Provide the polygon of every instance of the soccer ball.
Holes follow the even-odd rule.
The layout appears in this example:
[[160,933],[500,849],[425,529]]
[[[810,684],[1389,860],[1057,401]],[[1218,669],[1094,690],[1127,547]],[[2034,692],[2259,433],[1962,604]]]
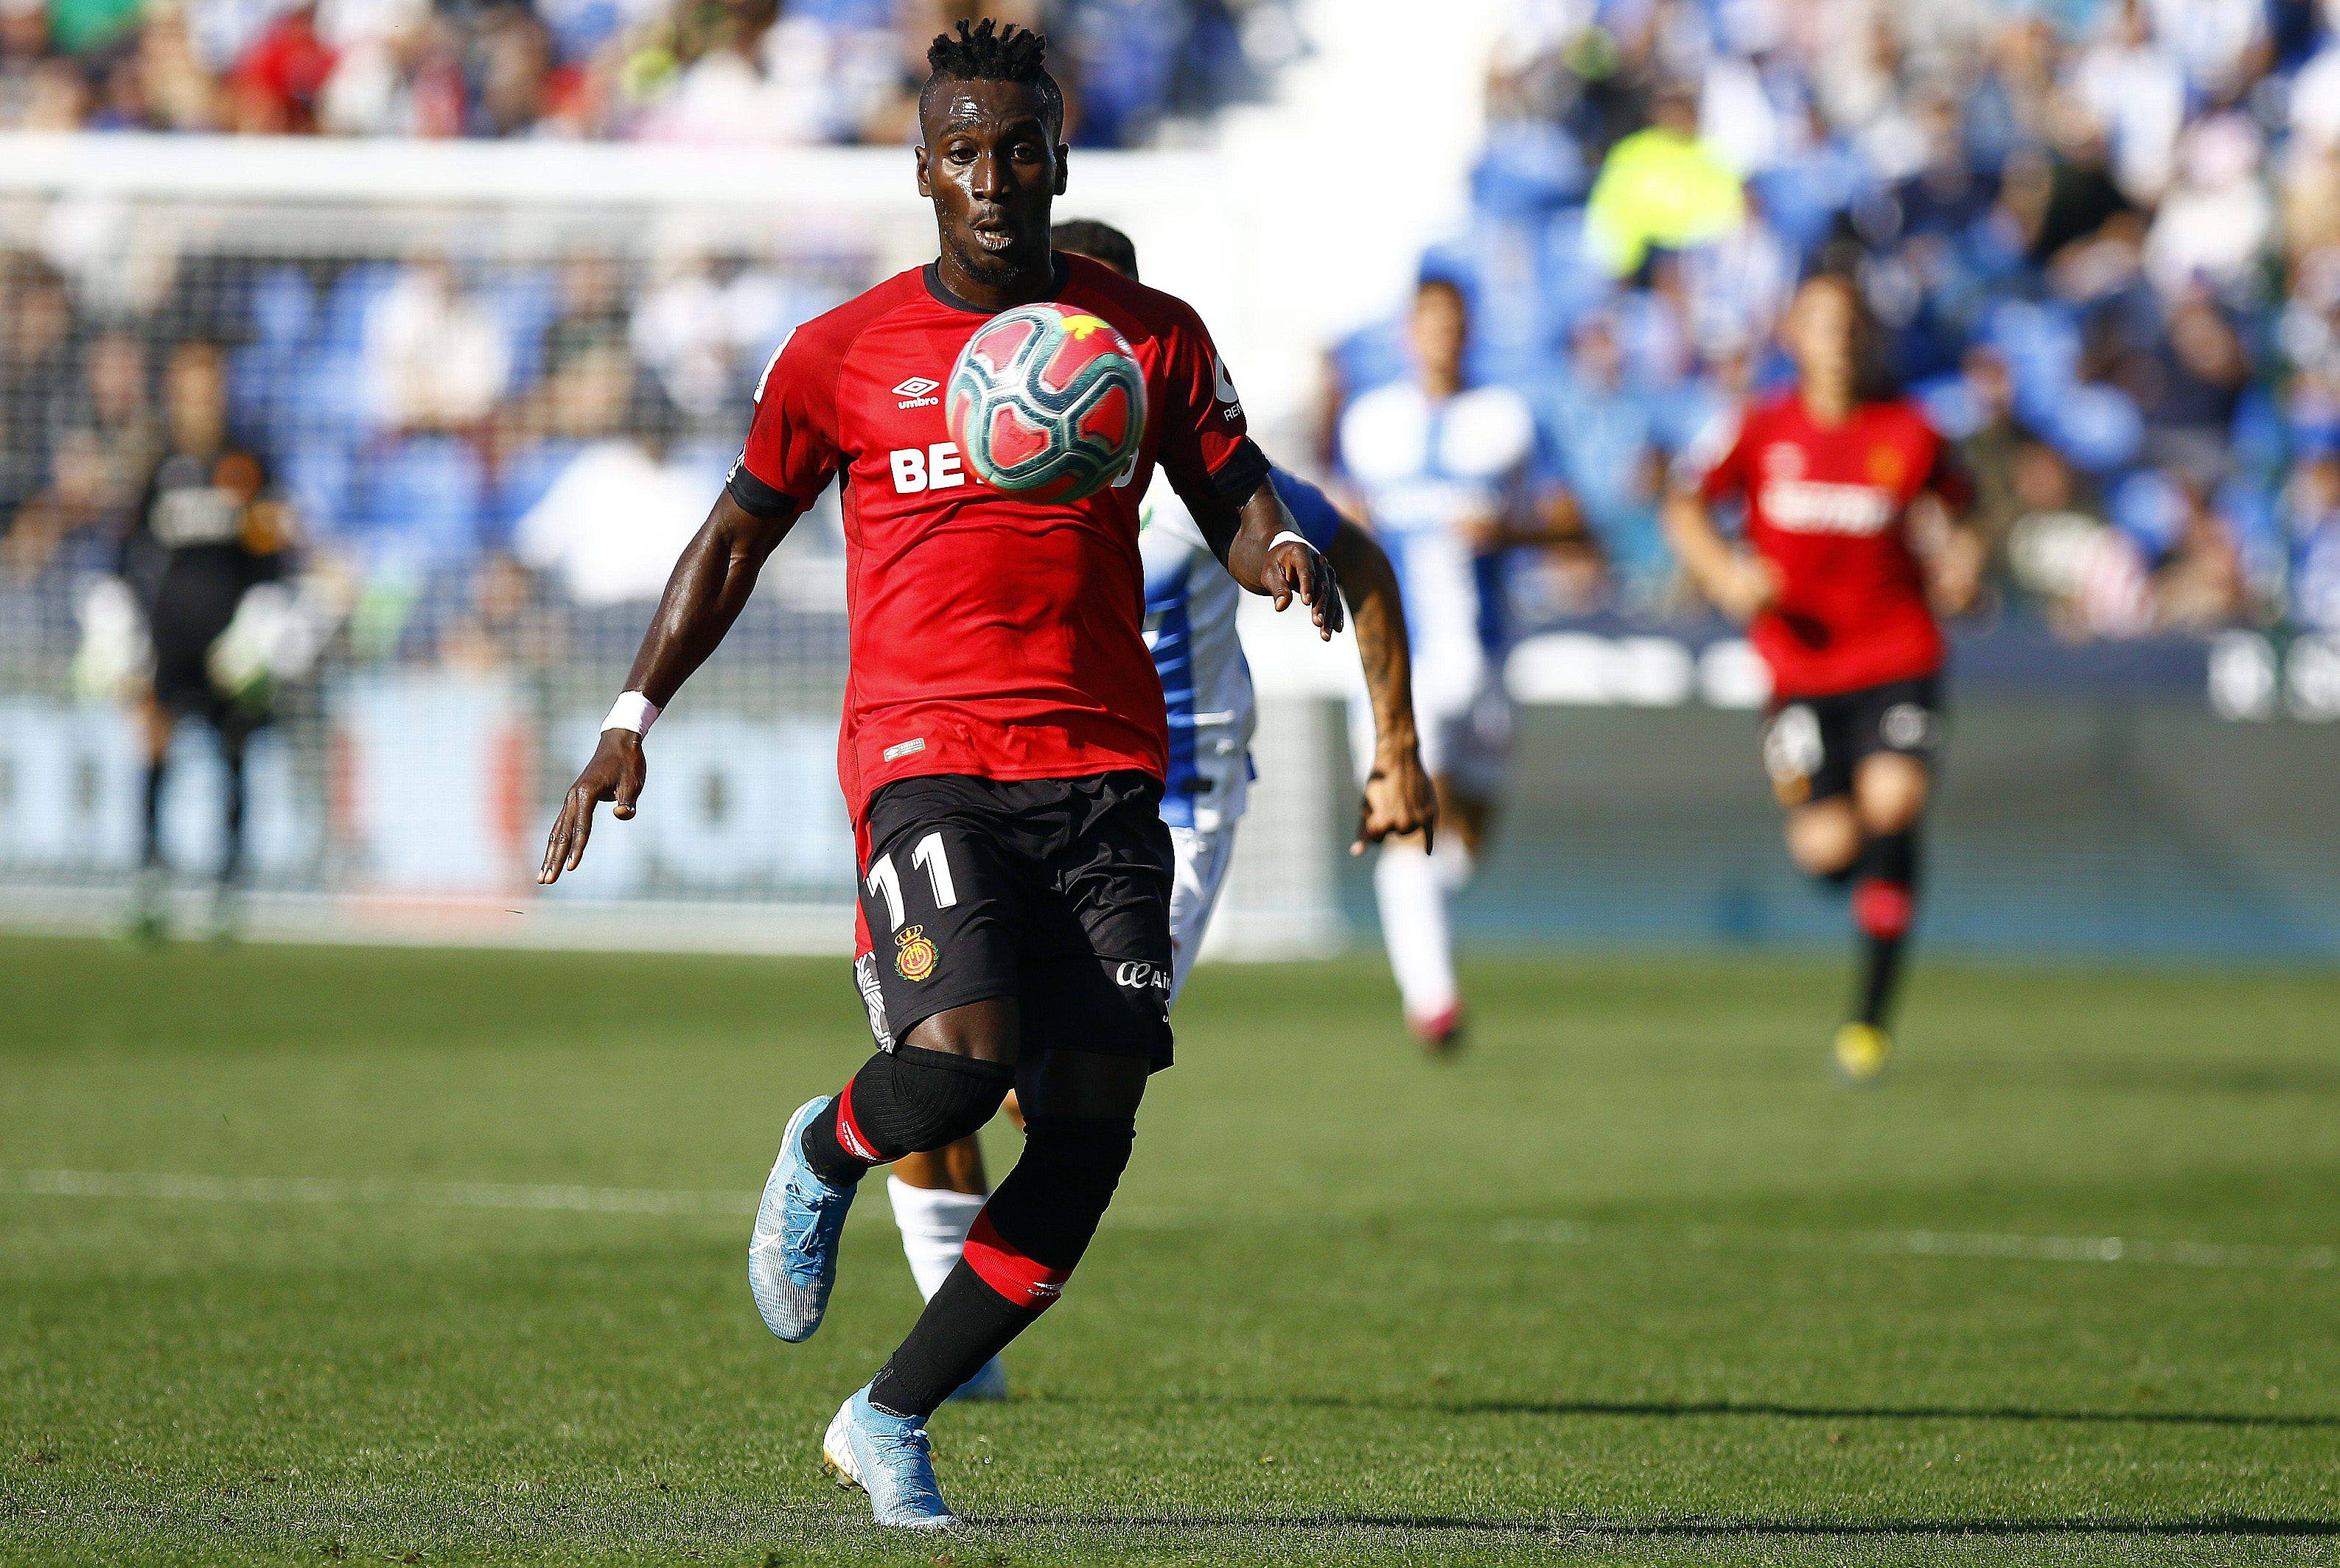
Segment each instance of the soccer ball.
[[1043,501],[1078,501],[1099,492],[1132,464],[1141,446],[1146,413],[1144,376],[1131,346],[1113,326],[1093,314],[1045,301],[1004,311],[977,330],[960,352],[947,382],[945,413],[948,429],[975,474],[995,488]]

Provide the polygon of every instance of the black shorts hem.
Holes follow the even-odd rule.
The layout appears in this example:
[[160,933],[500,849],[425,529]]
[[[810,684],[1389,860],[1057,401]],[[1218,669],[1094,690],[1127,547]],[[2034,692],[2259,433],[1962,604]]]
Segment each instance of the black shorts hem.
[[971,980],[968,983],[955,988],[921,993],[917,1006],[903,1010],[908,1021],[906,1024],[894,1021],[889,1005],[887,1023],[892,1043],[887,1049],[897,1049],[907,1041],[909,1035],[929,1019],[960,1007],[1020,995],[1020,986],[990,980]]
[[1790,809],[1849,796],[1859,764],[1871,755],[1889,754],[1911,757],[1930,774],[1937,770],[1944,713],[1939,676],[1929,675],[1829,694],[1784,697],[1772,703],[1763,720],[1761,742],[1764,766],[1781,806]]

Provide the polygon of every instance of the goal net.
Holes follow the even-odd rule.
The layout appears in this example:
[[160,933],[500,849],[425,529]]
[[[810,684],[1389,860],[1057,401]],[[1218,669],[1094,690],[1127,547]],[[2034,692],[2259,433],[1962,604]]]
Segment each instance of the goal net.
[[[660,584],[738,453],[756,377],[791,326],[932,251],[931,221],[909,188],[907,153],[853,151],[748,155],[650,147],[414,146],[55,139],[0,160],[0,296],[9,343],[0,381],[0,503],[10,526],[0,577],[0,877],[14,919],[114,921],[139,866],[142,759],[121,608],[105,587],[123,521],[173,416],[187,346],[216,352],[236,439],[261,454],[303,538],[285,608],[261,646],[274,719],[253,741],[247,774],[251,927],[327,936],[828,951],[849,941],[854,856],[833,759],[846,661],[842,543],[834,492],[792,533],[729,641],[659,724],[641,817],[599,826],[584,867],[550,891],[532,883],[546,827],[624,676]],[[1334,942],[1338,752],[1318,700],[1272,703],[1253,808],[1232,876],[1223,945],[1281,955]],[[1125,223],[1148,251],[1148,276],[1195,299],[1225,334],[1250,330],[1240,244],[1201,245],[1196,233],[1230,227],[1204,170],[1173,153],[1084,160],[1084,212]],[[161,839],[187,899],[220,854],[223,774],[208,731],[185,724],[176,734]]]

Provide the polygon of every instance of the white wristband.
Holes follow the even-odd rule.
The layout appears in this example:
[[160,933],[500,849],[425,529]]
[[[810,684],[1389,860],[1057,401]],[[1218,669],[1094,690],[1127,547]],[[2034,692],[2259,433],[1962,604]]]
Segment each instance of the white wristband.
[[645,736],[662,709],[638,691],[629,690],[617,698],[601,726],[603,730],[620,729]]
[[1286,529],[1280,532],[1272,538],[1267,548],[1271,551],[1285,542],[1300,544],[1313,554],[1318,553],[1314,546],[1301,534],[1294,530]]

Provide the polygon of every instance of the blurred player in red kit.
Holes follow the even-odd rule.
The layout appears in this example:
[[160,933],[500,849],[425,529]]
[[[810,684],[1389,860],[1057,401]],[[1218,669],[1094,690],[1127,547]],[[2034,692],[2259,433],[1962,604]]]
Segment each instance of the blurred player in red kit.
[[[1244,589],[1308,606],[1326,638],[1344,619],[1334,572],[1279,503],[1227,370],[1191,307],[1050,243],[1051,202],[1066,186],[1063,100],[1037,35],[985,22],[935,39],[921,104],[917,184],[936,210],[939,255],[797,329],[765,371],[742,457],[701,531],[682,554],[623,694],[550,833],[540,881],[577,864],[600,800],[631,816],[644,781],[643,731],[731,626],[771,551],[829,482],[842,485],[851,664],[840,730],[839,769],[859,848],[865,952],[857,974],[880,1048],[840,1091],[807,1101],[788,1122],[749,1247],[749,1285],[767,1326],[792,1343],[811,1336],[826,1313],[843,1219],[864,1174],[882,1164],[956,1143],[989,1121],[1012,1085],[1027,1118],[1024,1153],[977,1217],[961,1258],[888,1363],[838,1409],[822,1442],[822,1460],[842,1482],[867,1489],[879,1524],[930,1531],[956,1523],[936,1484],[924,1425],[933,1410],[1054,1302],[1088,1244],[1131,1154],[1136,1109],[1150,1073],[1170,1064],[1172,845],[1159,811],[1169,750],[1164,691],[1145,640],[1139,508],[1157,465],[1170,478],[1218,561]],[[1125,340],[1145,379],[1146,424],[1136,459],[1115,482],[1083,499],[1046,501],[985,483],[947,430],[942,391],[963,346],[997,313],[1043,301],[1102,320]]]
[[[1889,391],[1876,366],[1874,329],[1857,285],[1839,274],[1818,274],[1801,285],[1780,330],[1797,373],[1795,389],[1725,423],[1689,454],[1666,514],[1667,533],[1692,582],[1727,614],[1742,622],[1771,676],[1772,695],[1761,737],[1763,762],[1786,815],[1787,847],[1803,871],[1837,885],[1849,883],[1862,959],[1852,1013],[1834,1042],[1839,1068],[1856,1081],[1876,1076],[1891,1052],[1886,1027],[1915,912],[1920,865],[1919,837],[1940,735],[1945,647],[1935,608],[1960,608],[1974,590],[1976,550],[1958,518],[1968,492],[1947,443],[1914,403]],[[1709,508],[1726,501],[1744,506],[1744,551],[1718,532]]]

